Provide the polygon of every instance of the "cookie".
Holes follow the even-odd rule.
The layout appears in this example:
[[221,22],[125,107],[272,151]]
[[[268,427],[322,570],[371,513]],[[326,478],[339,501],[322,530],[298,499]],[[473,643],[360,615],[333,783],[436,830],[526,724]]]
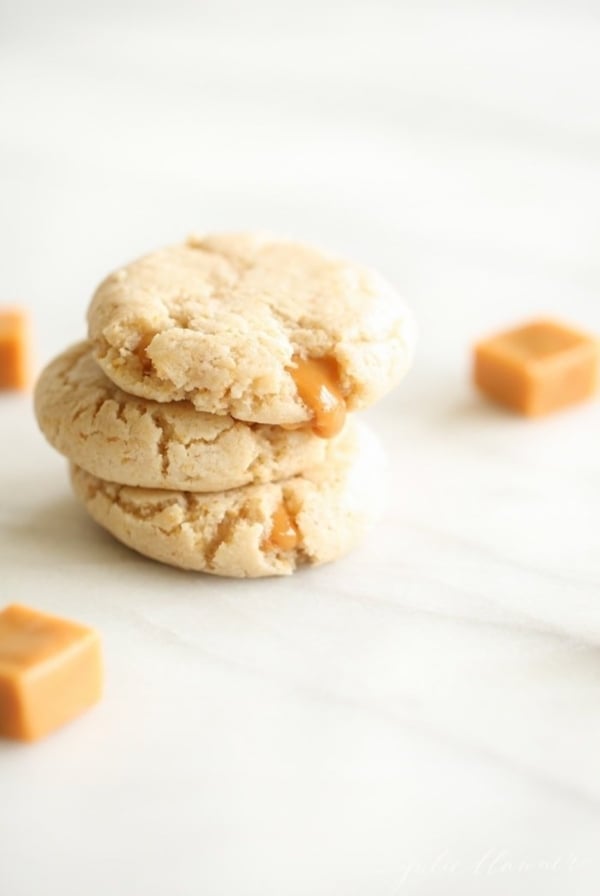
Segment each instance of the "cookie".
[[324,462],[328,443],[313,434],[308,427],[294,432],[262,424],[248,425],[229,416],[218,416],[196,411],[190,402],[157,403],[124,393],[108,379],[93,359],[89,343],[84,342],[71,347],[49,364],[39,378],[35,392],[35,410],[40,427],[50,444],[84,470],[102,479],[134,486],[208,492],[229,489],[248,484],[287,478]]
[[122,542],[144,555],[174,566],[225,576],[254,577],[289,574],[301,566],[322,564],[336,559],[351,549],[378,516],[383,496],[381,450],[372,435],[361,427],[327,443],[327,457],[324,463],[310,471],[277,483],[250,485],[220,493],[204,494],[180,491],[161,491],[123,486],[97,478],[77,467],[72,466],[72,481],[75,492],[94,519]]
[[254,234],[229,234],[191,238],[184,244],[159,250],[109,275],[95,293],[87,316],[96,359],[110,379],[127,392],[162,402],[190,400],[198,410],[252,422],[282,425],[312,423],[316,433],[327,438],[341,429],[346,411],[367,407],[388,392],[410,367],[414,340],[413,319],[389,284],[376,273],[327,256],[311,248]]

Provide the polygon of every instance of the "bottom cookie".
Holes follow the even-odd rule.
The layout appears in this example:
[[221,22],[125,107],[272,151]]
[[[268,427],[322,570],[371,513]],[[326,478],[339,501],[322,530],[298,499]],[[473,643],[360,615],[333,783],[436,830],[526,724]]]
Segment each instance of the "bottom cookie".
[[71,469],[73,488],[94,520],[131,548],[149,557],[174,566],[223,576],[254,577],[289,574],[301,566],[322,564],[335,560],[350,550],[378,517],[383,495],[381,450],[374,436],[362,426],[352,428],[341,439],[333,441],[328,450],[326,463],[312,470],[279,482],[251,485],[216,493],[197,493],[124,486],[102,480],[73,465]]

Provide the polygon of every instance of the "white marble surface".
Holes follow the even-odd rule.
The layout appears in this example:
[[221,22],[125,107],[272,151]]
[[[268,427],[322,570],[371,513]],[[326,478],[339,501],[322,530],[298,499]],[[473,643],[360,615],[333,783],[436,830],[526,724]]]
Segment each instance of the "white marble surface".
[[0,893],[4,896],[230,896],[561,895],[597,896],[600,885],[600,407],[596,403],[532,425],[488,407],[471,391],[467,375],[469,346],[476,335],[544,310],[600,332],[600,125],[598,114],[600,11],[594,2],[533,2],[159,3],[38,3],[0,4],[0,300],[28,302],[34,312],[40,363],[83,332],[84,305],[99,276],[136,253],[196,229],[258,225],[320,243],[381,268],[410,297],[422,327],[418,363],[404,387],[369,416],[382,433],[391,458],[390,513],[369,542],[345,562],[284,581],[230,582],[184,574],[142,560],[93,527],[70,497],[63,464],[36,432],[28,398],[1,398],[0,603],[20,601],[95,624],[104,635],[107,695],[97,710],[34,748],[0,744]]

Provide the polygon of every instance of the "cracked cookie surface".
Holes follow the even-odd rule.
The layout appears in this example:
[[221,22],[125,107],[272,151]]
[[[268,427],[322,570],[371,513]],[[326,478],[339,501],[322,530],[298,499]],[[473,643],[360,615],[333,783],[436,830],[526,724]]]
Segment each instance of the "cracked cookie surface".
[[410,365],[414,344],[413,319],[390,285],[376,273],[322,254],[315,249],[254,234],[225,234],[190,238],[185,244],[159,250],[113,273],[97,288],[88,313],[89,335],[93,343],[95,357],[109,378],[129,393],[160,401],[190,400],[198,410],[267,424],[297,424],[312,420],[312,411],[299,395],[292,374],[294,359],[326,358],[334,362],[339,373],[339,386],[348,410],[362,409],[380,398],[399,381]]
[[323,462],[328,444],[307,430],[287,431],[279,427],[258,424],[250,425],[229,417],[199,412],[188,402],[160,403],[126,394],[111,382],[94,361],[89,343],[82,342],[66,350],[45,368],[36,384],[35,409],[39,425],[50,444],[80,467],[102,479],[135,486],[202,491],[215,491],[286,478]]
[[[378,442],[365,427],[358,426],[327,443],[327,456],[323,464],[309,471],[282,481],[248,486],[214,494],[135,488],[104,481],[75,466],[70,469],[74,490],[92,517],[118,539],[140,553],[167,564],[222,576],[253,577],[290,574],[299,567],[331,562],[349,551],[378,517],[382,500],[382,456]],[[273,528],[280,524],[283,509],[287,531],[276,533]]]

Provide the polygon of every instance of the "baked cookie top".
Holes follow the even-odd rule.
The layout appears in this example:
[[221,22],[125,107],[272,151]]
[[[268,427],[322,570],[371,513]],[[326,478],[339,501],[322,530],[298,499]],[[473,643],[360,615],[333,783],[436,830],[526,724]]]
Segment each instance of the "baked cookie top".
[[50,444],[87,472],[103,479],[132,486],[210,492],[234,488],[251,483],[269,482],[290,477],[325,461],[328,442],[314,435],[308,427],[292,431],[264,424],[246,424],[227,415],[219,416],[197,411],[188,401],[161,403],[126,394],[111,381],[94,361],[89,343],[83,342],[69,348],[50,363],[39,377],[35,391],[35,410],[39,425]]
[[89,333],[97,360],[109,378],[127,392],[159,401],[190,400],[198,410],[253,422],[287,425],[311,422],[316,433],[327,438],[342,428],[345,411],[363,408],[379,399],[398,382],[410,365],[415,338],[412,317],[389,284],[376,273],[326,255],[308,247],[256,234],[224,234],[190,238],[186,243],[153,252],[110,275],[97,289],[88,312]]

